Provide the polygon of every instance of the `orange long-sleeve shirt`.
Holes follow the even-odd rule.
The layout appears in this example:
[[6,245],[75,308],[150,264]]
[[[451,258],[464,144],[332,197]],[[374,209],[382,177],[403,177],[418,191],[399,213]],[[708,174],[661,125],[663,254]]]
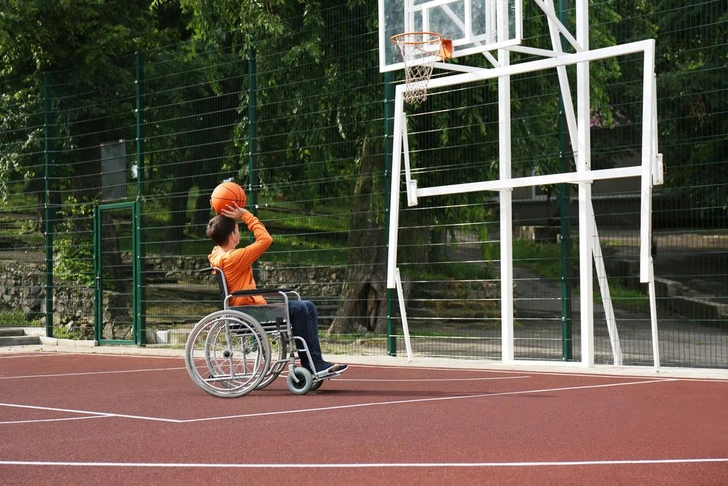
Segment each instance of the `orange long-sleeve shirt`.
[[[274,241],[261,221],[251,213],[246,211],[241,219],[253,234],[255,242],[245,247],[237,248],[226,252],[216,245],[208,257],[210,264],[222,269],[225,274],[228,291],[232,292],[238,290],[248,290],[256,288],[251,265],[269,248]],[[262,296],[246,296],[231,299],[230,304],[235,306],[256,304],[261,305],[267,303]]]

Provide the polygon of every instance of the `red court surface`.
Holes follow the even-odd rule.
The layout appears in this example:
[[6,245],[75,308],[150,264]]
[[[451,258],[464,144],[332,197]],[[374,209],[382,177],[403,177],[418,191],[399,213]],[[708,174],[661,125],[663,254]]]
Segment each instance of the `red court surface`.
[[671,378],[662,373],[642,376],[484,369],[353,364],[341,378],[326,382],[320,390],[301,396],[290,394],[282,377],[265,389],[234,399],[216,398],[205,393],[190,380],[181,357],[92,353],[18,352],[0,355],[0,484],[60,485],[65,484],[309,484],[322,485],[361,484],[601,484],[728,485],[728,379]]

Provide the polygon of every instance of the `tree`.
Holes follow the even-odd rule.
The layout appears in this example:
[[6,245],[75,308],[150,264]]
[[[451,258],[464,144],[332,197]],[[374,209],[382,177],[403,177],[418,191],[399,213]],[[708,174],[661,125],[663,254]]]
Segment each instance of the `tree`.
[[725,136],[728,131],[728,97],[726,93],[725,73],[728,66],[725,49],[728,32],[728,3],[718,0],[695,3],[687,3],[674,0],[656,0],[654,20],[657,30],[657,78],[660,149],[665,155],[667,196],[687,202],[690,207],[701,208],[703,212],[721,218],[712,222],[723,226],[728,206],[728,195],[723,184],[715,183],[728,179],[728,141]]
[[[0,68],[0,75],[5,83],[17,89],[14,95],[7,96],[1,109],[16,112],[20,109],[30,116],[38,117],[41,113],[43,72],[59,73],[56,82],[66,82],[69,90],[84,94],[84,98],[75,98],[76,106],[70,118],[57,120],[56,124],[64,126],[63,135],[70,145],[77,147],[98,146],[100,114],[110,121],[114,115],[103,110],[108,106],[102,101],[118,94],[104,90],[118,85],[118,80],[128,78],[130,73],[119,66],[115,61],[119,53],[129,53],[155,45],[168,36],[155,25],[155,20],[148,8],[148,1],[56,0],[5,0],[0,18],[0,48],[4,54]],[[42,140],[38,133],[28,133],[26,140],[19,143],[37,147]],[[89,158],[79,153],[77,159],[82,160],[77,171],[86,171],[85,163]],[[28,103],[12,105],[12,100],[26,99]],[[133,112],[122,105],[120,111],[125,114]],[[13,164],[17,170],[32,164]],[[42,120],[28,125],[41,128]],[[22,160],[23,152],[12,152]],[[0,176],[8,177],[4,170]]]
[[[197,2],[184,0],[180,3],[191,15],[196,37],[210,43],[240,43],[240,54],[246,56],[255,48],[260,75],[258,83],[263,99],[260,103],[257,138],[264,141],[258,149],[258,169],[268,191],[279,188],[309,210],[337,198],[352,199],[350,226],[348,234],[349,262],[341,308],[331,329],[337,332],[347,332],[359,326],[371,330],[382,331],[386,313],[382,308],[386,291],[383,275],[384,261],[383,160],[382,125],[370,122],[382,116],[383,79],[378,73],[371,27],[375,17],[368,3],[360,1],[327,2],[326,8],[318,2],[217,2],[213,9],[203,8]],[[341,22],[348,17],[362,19],[357,22]],[[331,178],[336,178],[336,185],[323,183]]]
[[[242,70],[225,59],[232,51],[220,49],[200,50],[197,42],[178,43],[191,37],[186,25],[189,20],[176,2],[166,2],[150,10],[151,0],[117,1],[87,0],[74,1],[62,0],[6,0],[0,20],[0,46],[4,53],[0,79],[5,87],[0,103],[2,114],[0,180],[29,180],[27,189],[39,195],[43,194],[43,161],[37,158],[43,151],[43,72],[50,72],[52,81],[50,95],[53,102],[53,165],[55,186],[51,192],[57,206],[68,201],[72,205],[92,203],[100,198],[100,145],[110,141],[135,139],[136,51],[147,51],[142,58],[146,79],[151,79],[144,98],[149,107],[145,113],[145,123],[149,124],[165,118],[173,123],[158,123],[148,145],[145,165],[150,174],[162,174],[168,181],[163,204],[168,204],[171,220],[168,238],[175,245],[181,241],[186,227],[186,207],[190,188],[199,184],[202,192],[220,182],[215,178],[231,151],[229,141],[237,123]],[[209,205],[199,199],[196,217],[208,217]],[[195,178],[190,168],[207,175]],[[77,224],[91,224],[79,218]],[[187,125],[182,128],[176,120],[181,120]]]
[[[315,182],[337,173],[343,180],[357,182],[339,184],[341,194],[353,194],[348,246],[350,250],[344,301],[332,329],[343,333],[358,328],[381,330],[381,324],[373,324],[363,303],[384,296],[382,272],[385,256],[379,247],[383,244],[384,222],[370,214],[384,193],[381,178],[373,177],[377,169],[383,171],[382,124],[375,126],[367,121],[380,118],[384,78],[376,69],[376,17],[362,1],[333,1],[324,6],[319,2],[246,2],[220,1],[209,7],[193,0],[181,0],[182,8],[191,15],[195,37],[209,43],[240,43],[243,55],[255,48],[266,96],[259,109],[261,120],[276,120],[275,124],[258,124],[260,136],[267,145],[260,150],[259,168],[269,187],[284,187],[288,196],[294,186],[299,202],[311,205],[328,189]],[[411,161],[419,167],[435,167],[434,149],[448,147],[449,159],[471,165],[453,165],[453,170],[421,174],[423,186],[492,179],[497,171],[497,130],[492,128],[497,118],[497,88],[494,82],[434,98],[428,109],[435,115],[413,118],[410,133],[415,133],[410,147],[419,149]],[[553,72],[519,83],[514,90],[513,153],[516,168],[532,169],[539,173],[553,172],[558,165],[558,142],[555,116],[549,118],[541,116],[544,111],[556,113],[557,91]],[[402,260],[422,263],[433,257],[416,245],[406,245],[407,237],[422,243],[443,237],[426,222],[406,221],[425,212],[404,213],[403,222],[416,229],[402,236]],[[451,207],[441,210],[443,216],[483,221],[482,193],[450,196]],[[549,43],[544,17],[530,1],[526,36],[532,41]],[[595,67],[593,84],[597,89],[618,74],[607,62],[604,67]],[[607,19],[614,16],[611,5],[601,5],[594,15]],[[367,21],[343,23],[338,20],[348,11]],[[346,172],[346,165],[338,162],[355,160],[356,178]],[[608,39],[608,34],[598,25],[593,35]],[[351,145],[342,142],[356,139],[356,153],[351,153]],[[594,101],[606,105],[606,95],[595,96]],[[354,59],[357,67],[348,69],[343,63]],[[363,236],[378,234],[367,241]],[[365,271],[363,261],[370,264]]]
[[[50,203],[57,207],[64,205],[64,240],[58,241],[56,258],[76,260],[76,249],[90,246],[90,222],[87,205],[98,199],[101,187],[100,146],[106,142],[132,138],[129,131],[133,124],[133,69],[118,53],[129,53],[152,46],[169,39],[164,28],[159,27],[147,1],[57,0],[4,0],[0,19],[0,49],[3,53],[0,78],[5,88],[0,102],[3,124],[0,136],[0,181],[27,180],[26,191],[35,192],[40,203],[44,200],[43,182],[45,161],[38,156],[44,151],[44,107],[49,79],[53,114],[50,179]],[[76,269],[85,264],[90,270],[91,262],[87,260],[72,267]]]
[[386,261],[386,234],[382,229],[385,223],[375,188],[381,181],[381,160],[371,152],[371,144],[366,138],[362,145],[360,169],[353,197],[348,245],[348,261],[346,277],[341,293],[341,304],[337,310],[336,316],[329,329],[331,333],[371,332],[382,333],[386,331],[386,303],[385,268],[382,262]]

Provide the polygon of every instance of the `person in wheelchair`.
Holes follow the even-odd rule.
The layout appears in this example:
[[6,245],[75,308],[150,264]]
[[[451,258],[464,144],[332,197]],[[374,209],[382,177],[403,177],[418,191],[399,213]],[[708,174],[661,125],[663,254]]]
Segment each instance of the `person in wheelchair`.
[[[214,216],[208,223],[206,234],[216,245],[208,257],[210,264],[221,269],[224,273],[229,292],[256,289],[251,265],[272,245],[273,240],[262,222],[250,212],[234,203],[221,211],[221,215]],[[293,334],[306,341],[313,363],[312,368],[304,351],[298,354],[302,365],[310,370],[314,368],[319,377],[343,372],[348,365],[331,363],[323,359],[318,336],[318,316],[315,304],[307,300],[289,300],[288,304]],[[232,306],[257,305],[266,305],[266,300],[262,295],[236,297],[230,300]],[[254,236],[254,242],[247,246],[239,248],[240,236],[238,221],[245,223]]]

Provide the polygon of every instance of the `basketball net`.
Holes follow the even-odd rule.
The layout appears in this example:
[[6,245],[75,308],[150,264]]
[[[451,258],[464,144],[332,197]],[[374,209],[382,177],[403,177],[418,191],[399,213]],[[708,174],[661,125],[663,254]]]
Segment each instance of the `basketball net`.
[[420,103],[425,101],[427,97],[427,84],[432,74],[434,63],[452,57],[452,41],[444,38],[439,34],[428,32],[409,32],[392,36],[390,40],[399,47],[405,66],[405,82],[404,101],[408,103]]

